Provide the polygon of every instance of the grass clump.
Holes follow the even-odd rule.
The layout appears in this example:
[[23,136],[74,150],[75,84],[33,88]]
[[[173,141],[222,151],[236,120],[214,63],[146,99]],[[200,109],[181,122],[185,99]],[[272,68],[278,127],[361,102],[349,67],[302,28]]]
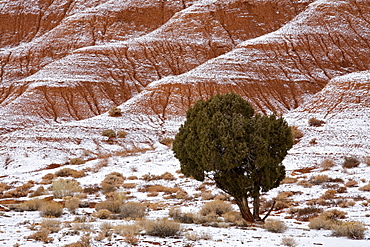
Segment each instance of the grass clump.
[[221,215],[226,213],[232,211],[233,209],[230,203],[225,202],[220,200],[215,200],[213,201],[207,202],[202,208],[199,213],[204,216],[209,215],[216,215],[221,216]]
[[348,156],[344,157],[344,162],[342,163],[342,167],[345,168],[351,168],[358,167],[360,163],[360,162],[357,158],[353,157],[346,157]]
[[146,234],[151,236],[166,237],[176,236],[180,234],[181,230],[180,224],[176,222],[163,218],[164,219],[151,220],[147,220],[143,222],[143,226],[146,233]]
[[107,129],[102,131],[102,136],[105,136],[109,138],[109,139],[117,137],[117,135],[115,131],[111,129]]
[[346,222],[341,223],[343,224],[334,225],[332,231],[334,232],[332,232],[334,236],[343,236],[347,237],[351,239],[363,239],[365,235],[365,231],[368,229],[362,223],[354,221],[348,221]]
[[130,202],[124,204],[120,207],[120,211],[119,214],[121,218],[126,219],[140,219],[145,217],[146,213],[146,209],[147,209],[145,205],[138,203]]
[[40,215],[43,217],[60,217],[63,213],[63,206],[60,204],[54,201],[47,201],[49,202],[45,202],[40,208]]
[[82,191],[82,189],[77,181],[73,179],[60,179],[53,182],[50,188],[53,192],[54,197],[57,198],[62,198],[68,196],[73,196],[73,195]]
[[264,224],[264,227],[267,231],[275,233],[281,233],[285,232],[288,228],[284,222],[279,220],[269,219],[267,219]]

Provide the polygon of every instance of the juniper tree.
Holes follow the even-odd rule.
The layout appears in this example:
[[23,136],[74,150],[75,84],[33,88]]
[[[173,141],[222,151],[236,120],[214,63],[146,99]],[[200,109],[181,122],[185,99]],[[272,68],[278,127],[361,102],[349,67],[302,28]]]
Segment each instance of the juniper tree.
[[[233,93],[211,97],[208,101],[198,100],[194,106],[187,111],[186,120],[181,126],[173,144],[173,149],[175,156],[180,162],[182,173],[187,176],[191,176],[202,182],[207,177],[213,179],[218,187],[225,192],[234,197],[244,219],[249,222],[260,220],[259,211],[259,201],[260,193],[277,187],[285,176],[285,168],[281,163],[293,144],[291,130],[284,118],[273,115],[267,116],[256,114],[252,106],[239,96]],[[249,197],[253,202],[253,214],[248,202]]]

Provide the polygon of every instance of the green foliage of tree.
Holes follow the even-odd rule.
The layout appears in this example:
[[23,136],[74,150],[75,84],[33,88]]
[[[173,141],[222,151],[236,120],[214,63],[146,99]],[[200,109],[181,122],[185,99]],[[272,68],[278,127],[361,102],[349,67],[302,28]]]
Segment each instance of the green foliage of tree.
[[[291,129],[283,118],[274,115],[264,116],[255,113],[253,107],[246,101],[234,93],[230,93],[223,95],[217,95],[212,97],[207,101],[198,100],[194,106],[187,111],[186,121],[180,128],[173,143],[173,150],[181,165],[181,171],[187,176],[191,176],[202,182],[207,177],[213,179],[218,187],[235,198],[243,217],[247,221],[252,222],[259,219],[259,197],[261,192],[265,192],[277,187],[285,176],[285,168],[281,163],[293,144]],[[253,214],[251,213],[247,198],[253,198]]]

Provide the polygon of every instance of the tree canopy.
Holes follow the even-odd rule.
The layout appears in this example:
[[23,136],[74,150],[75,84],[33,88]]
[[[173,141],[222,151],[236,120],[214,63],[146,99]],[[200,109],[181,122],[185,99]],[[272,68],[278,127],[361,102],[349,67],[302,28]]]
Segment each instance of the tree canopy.
[[[180,161],[182,173],[187,176],[191,176],[202,182],[207,177],[213,179],[220,189],[234,197],[244,219],[251,222],[259,219],[259,199],[260,193],[277,187],[285,176],[285,168],[281,163],[293,144],[293,140],[291,130],[286,121],[281,117],[274,115],[267,116],[256,114],[252,106],[241,97],[233,93],[222,95],[215,95],[206,101],[200,100],[196,102],[194,106],[187,111],[186,119],[175,138],[173,145],[174,156]],[[253,215],[251,212],[248,203],[248,198],[253,198]]]

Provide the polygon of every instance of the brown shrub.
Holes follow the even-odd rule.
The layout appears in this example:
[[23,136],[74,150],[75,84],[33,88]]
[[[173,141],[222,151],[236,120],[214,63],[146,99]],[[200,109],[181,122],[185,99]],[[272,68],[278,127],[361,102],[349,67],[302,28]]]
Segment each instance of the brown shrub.
[[68,196],[73,196],[73,195],[82,191],[82,188],[76,180],[72,179],[62,179],[62,178],[53,182],[50,188],[53,192],[54,197],[57,198],[62,198]]
[[174,175],[168,172],[166,172],[160,176],[161,179],[171,181],[175,180],[175,179]]
[[48,184],[52,183],[52,181],[55,177],[56,179],[56,175],[51,173],[49,173],[47,174],[42,177],[42,181],[41,184]]
[[345,168],[349,168],[358,167],[360,163],[360,162],[357,158],[353,157],[344,157],[344,162],[342,163],[342,167]]
[[117,131],[117,137],[120,138],[125,138],[128,134],[129,133],[123,130],[119,130],[121,131]]
[[225,213],[221,216],[226,220],[224,221],[232,223],[238,226],[247,226],[247,222],[243,219],[241,213],[239,212],[234,211],[230,211]]
[[162,138],[164,139],[160,140],[160,143],[167,146],[171,146],[174,140],[173,138]]
[[338,192],[335,190],[330,189],[326,191],[320,198],[326,200],[330,200],[335,198],[335,194]]
[[69,164],[74,165],[80,165],[86,163],[86,161],[80,158],[73,158],[69,160]]
[[100,219],[108,219],[110,218],[112,214],[111,211],[110,211],[106,209],[102,209],[98,210],[99,211],[93,213],[93,216],[96,217]]
[[164,192],[165,194],[169,194],[176,193],[182,190],[180,188],[175,187],[171,188],[160,185],[148,185],[141,188],[138,190],[141,192],[147,192],[151,193],[160,192]]
[[302,131],[297,128],[299,127],[295,126],[291,126],[291,130],[294,143],[297,143],[304,135]]
[[65,203],[65,208],[66,208],[71,212],[69,213],[75,214],[77,209],[79,208],[80,200],[81,199],[75,198],[72,198],[68,199]]
[[28,196],[33,197],[35,197],[40,196],[45,194],[46,192],[45,188],[42,186],[40,186]]
[[213,201],[212,201],[205,203],[199,213],[204,216],[212,214],[221,216],[221,215],[225,213],[233,210],[231,204],[223,201],[217,200]]
[[147,235],[162,237],[166,237],[177,236],[181,232],[181,228],[179,223],[165,219],[158,219],[156,220],[147,220],[142,222],[142,224],[144,228]]
[[126,219],[137,219],[144,218],[146,214],[146,209],[148,208],[144,205],[139,203],[130,202],[123,204],[120,208],[120,212],[119,214],[121,218]]
[[333,235],[336,236],[345,236],[351,239],[363,239],[365,235],[365,232],[367,229],[362,223],[354,221],[350,221],[346,222],[341,223],[343,224],[333,226]]
[[296,184],[302,186],[305,188],[310,188],[314,185],[313,184],[306,180],[301,180]]
[[109,116],[113,117],[117,117],[122,116],[122,114],[121,109],[115,106],[112,106],[108,112]]
[[102,189],[97,185],[90,185],[88,186],[83,188],[83,193],[90,194],[94,194],[100,191]]
[[313,207],[307,207],[305,208],[291,208],[290,211],[291,214],[296,216],[297,220],[306,221],[308,221],[313,218],[318,216],[323,210],[321,208]]
[[74,178],[79,178],[85,176],[85,172],[83,171],[79,171],[72,169],[68,168],[64,168],[60,170],[55,173],[56,176],[59,177],[68,177],[70,176]]
[[41,229],[44,229],[50,232],[51,233],[55,233],[60,231],[61,229],[61,222],[59,220],[47,219],[43,219],[41,223]]
[[319,185],[321,184],[329,181],[329,177],[326,175],[316,175],[318,176],[314,176],[310,178],[309,182],[314,185]]
[[104,194],[111,192],[115,190],[119,187],[121,186],[125,179],[122,174],[117,172],[113,172],[113,173],[108,174],[101,183],[101,186]]
[[363,163],[364,163],[368,166],[370,166],[370,156],[366,157],[363,157]]
[[24,211],[35,211],[39,210],[39,209],[44,203],[44,201],[40,199],[33,199],[31,200],[22,202],[19,206],[19,210]]
[[50,231],[46,230],[47,229],[43,229],[27,237],[27,239],[33,239],[37,241],[40,241],[45,243],[49,243],[53,242],[53,238],[49,237]]
[[292,184],[297,182],[298,180],[297,178],[291,177],[286,177],[282,180],[281,184]]
[[281,241],[281,243],[283,246],[294,247],[298,245],[296,241],[292,238],[283,237]]
[[308,122],[309,124],[309,126],[318,127],[324,124],[325,122],[321,120],[319,120],[315,118],[310,118]]
[[63,206],[60,204],[56,202],[52,201],[46,201],[40,208],[40,215],[43,217],[60,217],[63,213]]
[[189,223],[194,223],[195,220],[194,220],[197,216],[192,213],[182,213],[180,208],[171,208],[169,211],[169,216],[174,220],[181,223],[186,223],[191,224]]
[[320,165],[322,169],[322,170],[326,171],[324,170],[329,170],[330,168],[334,166],[334,161],[330,159],[326,159],[322,161]]
[[104,209],[106,209],[113,213],[118,213],[120,212],[120,208],[123,204],[123,202],[118,200],[105,200],[107,201],[103,201],[95,205],[95,209],[98,211]]
[[267,231],[277,233],[281,233],[285,232],[288,228],[285,223],[279,220],[269,219],[267,219],[264,224],[264,227]]

